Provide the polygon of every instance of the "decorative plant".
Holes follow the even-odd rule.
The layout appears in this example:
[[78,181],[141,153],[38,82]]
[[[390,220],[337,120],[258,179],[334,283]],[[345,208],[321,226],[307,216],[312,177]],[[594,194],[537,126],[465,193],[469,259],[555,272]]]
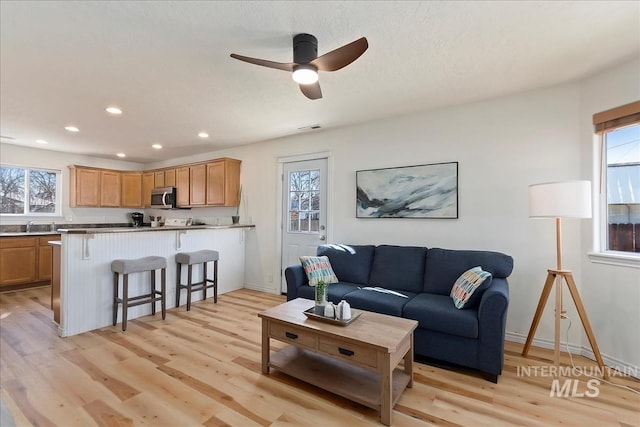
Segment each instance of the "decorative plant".
[[238,203],[236,207],[236,216],[239,216],[239,210],[242,199],[242,186],[240,185],[238,189],[238,193],[237,195],[238,199]]

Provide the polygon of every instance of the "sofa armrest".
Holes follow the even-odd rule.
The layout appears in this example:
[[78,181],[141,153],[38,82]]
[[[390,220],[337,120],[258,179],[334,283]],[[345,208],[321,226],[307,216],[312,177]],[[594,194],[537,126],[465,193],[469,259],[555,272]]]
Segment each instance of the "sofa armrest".
[[296,265],[285,268],[285,277],[287,284],[287,301],[288,301],[298,298],[298,288],[308,284],[308,279],[306,273],[301,265]]
[[506,279],[498,278],[494,278],[489,288],[483,293],[478,310],[479,340],[478,359],[478,368],[482,371],[497,375],[501,374],[503,363],[506,320],[509,300],[509,294],[508,283]]

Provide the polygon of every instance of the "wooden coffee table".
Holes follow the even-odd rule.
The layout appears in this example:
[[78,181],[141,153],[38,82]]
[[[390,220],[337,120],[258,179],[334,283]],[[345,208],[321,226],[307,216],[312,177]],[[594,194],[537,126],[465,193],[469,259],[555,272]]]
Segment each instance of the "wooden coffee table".
[[[265,375],[273,368],[311,384],[379,411],[381,422],[386,425],[391,425],[392,410],[405,387],[413,387],[413,332],[419,323],[413,320],[353,309],[361,315],[350,324],[342,326],[307,318],[303,312],[314,306],[314,301],[299,298],[258,313],[262,320],[262,371]],[[270,350],[270,338],[292,344],[272,354]],[[403,369],[396,368],[401,360],[405,360]]]

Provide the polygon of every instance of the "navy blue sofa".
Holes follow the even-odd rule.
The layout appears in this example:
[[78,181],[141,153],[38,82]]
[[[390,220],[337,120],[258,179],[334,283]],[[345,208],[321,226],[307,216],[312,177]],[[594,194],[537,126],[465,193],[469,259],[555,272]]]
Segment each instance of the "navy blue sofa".
[[[354,308],[417,320],[419,325],[414,334],[414,351],[416,355],[447,362],[480,370],[488,380],[495,382],[502,371],[504,350],[505,327],[509,298],[507,277],[511,274],[513,267],[513,257],[497,252],[382,245],[321,245],[317,251],[317,256],[327,256],[340,283],[328,285],[328,299],[335,304],[344,299]],[[450,296],[451,288],[458,277],[467,270],[479,266],[492,274],[492,280],[475,305],[461,309],[456,308]],[[287,300],[298,298],[315,299],[315,288],[308,285],[307,277],[301,265],[293,265],[284,270],[287,283]],[[361,289],[365,287],[376,287],[388,289],[399,293],[403,296],[371,290]]]

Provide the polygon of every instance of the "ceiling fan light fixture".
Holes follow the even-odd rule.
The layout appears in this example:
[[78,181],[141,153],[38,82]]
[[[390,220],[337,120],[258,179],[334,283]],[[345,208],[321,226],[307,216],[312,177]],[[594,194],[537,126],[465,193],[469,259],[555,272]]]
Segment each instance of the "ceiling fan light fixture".
[[305,64],[294,66],[292,76],[293,80],[299,84],[312,84],[318,82],[318,77],[317,68],[311,65]]

